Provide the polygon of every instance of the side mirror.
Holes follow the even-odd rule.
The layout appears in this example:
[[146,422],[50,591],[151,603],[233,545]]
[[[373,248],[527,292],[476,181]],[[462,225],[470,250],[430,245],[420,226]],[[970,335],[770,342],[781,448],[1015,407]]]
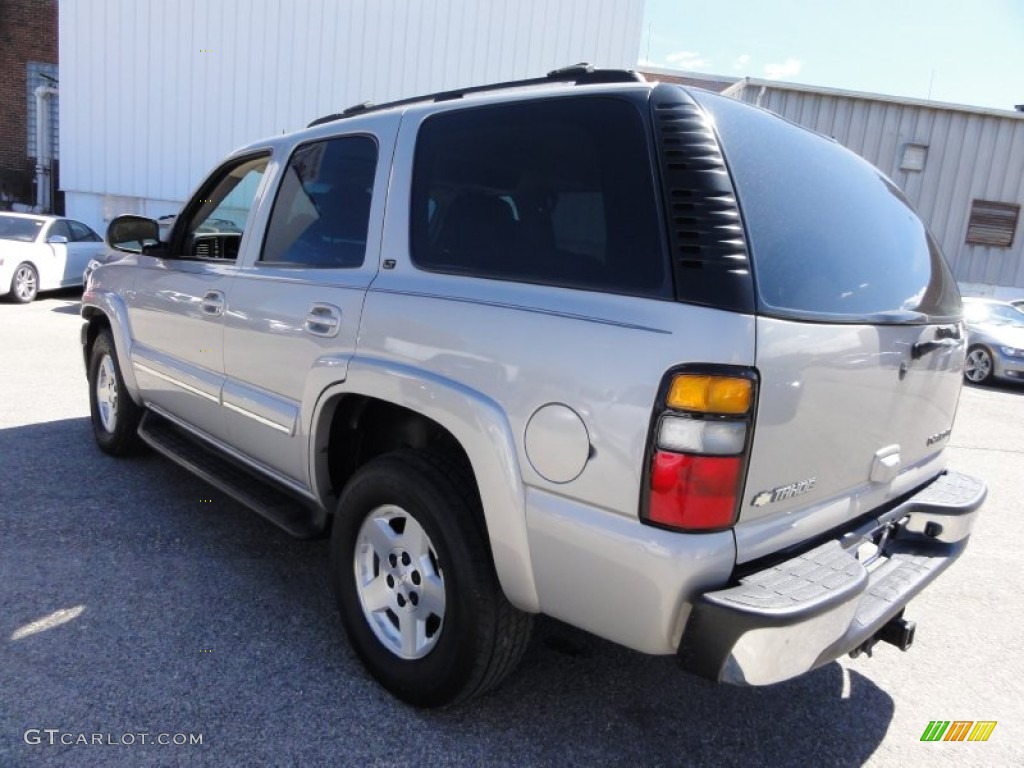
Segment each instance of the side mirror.
[[47,243],[52,245],[61,244],[67,244],[69,241],[67,237],[58,235],[54,235],[47,238]]
[[113,219],[108,226],[105,239],[107,245],[116,250],[131,253],[142,253],[147,246],[159,245],[159,226],[156,221],[144,217],[133,215],[122,215]]

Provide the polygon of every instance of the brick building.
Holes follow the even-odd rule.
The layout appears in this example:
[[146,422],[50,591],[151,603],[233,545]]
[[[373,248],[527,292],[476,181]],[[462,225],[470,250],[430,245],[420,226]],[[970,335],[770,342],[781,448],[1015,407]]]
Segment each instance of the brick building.
[[[40,86],[56,86],[58,54],[58,0],[0,0],[0,209],[8,208],[17,203],[31,205],[36,202],[36,88]],[[52,190],[56,190],[58,145],[57,136],[58,112],[56,95],[48,94],[49,140],[45,143],[49,148],[53,159]],[[51,195],[50,199],[60,200],[58,196]]]

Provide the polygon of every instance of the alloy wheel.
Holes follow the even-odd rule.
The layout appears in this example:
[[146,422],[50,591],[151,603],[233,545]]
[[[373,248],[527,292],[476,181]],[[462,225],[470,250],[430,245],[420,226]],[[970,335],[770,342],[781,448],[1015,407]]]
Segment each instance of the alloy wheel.
[[30,301],[35,296],[37,289],[37,279],[34,271],[29,265],[23,265],[17,268],[14,278],[14,290],[18,298],[24,302]]
[[964,372],[965,377],[970,381],[974,383],[980,383],[986,380],[991,374],[993,364],[992,359],[987,350],[980,347],[970,351],[967,356],[965,363]]
[[446,603],[444,579],[435,547],[421,525],[408,512],[394,505],[385,505],[372,510],[363,523],[357,536],[354,557],[357,594],[366,620],[379,641],[391,652],[400,658],[409,660],[423,658],[433,649],[441,635]]
[[95,393],[100,419],[104,429],[109,433],[113,433],[115,429],[117,420],[118,392],[117,379],[113,361],[110,355],[105,354],[100,361],[96,382]]

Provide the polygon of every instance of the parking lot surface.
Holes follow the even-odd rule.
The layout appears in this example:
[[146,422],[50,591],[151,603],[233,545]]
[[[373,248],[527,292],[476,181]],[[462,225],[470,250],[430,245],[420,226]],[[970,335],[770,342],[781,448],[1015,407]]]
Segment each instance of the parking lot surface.
[[[78,296],[65,293],[24,306],[0,304],[0,766],[393,766],[417,764],[440,766],[915,765],[1024,765],[1024,563],[1019,522],[1024,509],[1024,388],[965,387],[948,453],[951,466],[986,479],[991,493],[965,556],[909,606],[906,617],[919,623],[915,646],[907,653],[879,645],[872,658],[844,659],[791,682],[759,690],[719,687],[681,673],[672,659],[642,656],[545,618],[518,672],[500,689],[467,707],[437,712],[415,711],[393,700],[365,674],[344,639],[327,583],[327,542],[298,542],[166,460],[151,454],[125,461],[107,457],[93,445],[79,341]],[[997,721],[988,742],[922,742],[921,736],[931,720]]]

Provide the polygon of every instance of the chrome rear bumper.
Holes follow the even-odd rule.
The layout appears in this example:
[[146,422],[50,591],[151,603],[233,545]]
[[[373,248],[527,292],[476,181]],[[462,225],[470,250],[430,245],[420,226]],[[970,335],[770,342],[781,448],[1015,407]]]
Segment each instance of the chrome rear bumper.
[[[685,669],[715,681],[743,685],[766,685],[790,679],[857,649],[870,642],[891,619],[900,615],[909,601],[956,560],[964,550],[978,511],[988,491],[980,480],[949,471],[894,508],[841,537],[826,542],[805,553],[745,575],[731,588],[706,592],[694,604],[677,654]],[[879,546],[871,558],[858,559],[858,547],[875,539]]]

